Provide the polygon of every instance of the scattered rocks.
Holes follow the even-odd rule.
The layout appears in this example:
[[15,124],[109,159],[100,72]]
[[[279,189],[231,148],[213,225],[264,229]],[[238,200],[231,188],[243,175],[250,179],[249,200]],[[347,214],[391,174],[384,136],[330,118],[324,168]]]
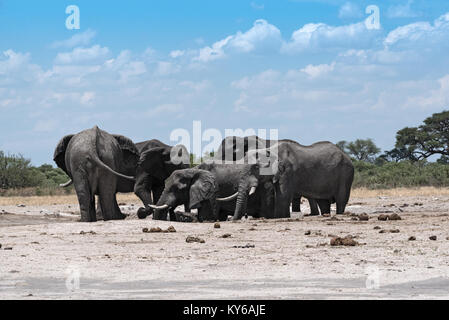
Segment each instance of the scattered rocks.
[[355,246],[359,244],[358,242],[353,239],[353,236],[349,235],[343,238],[339,237],[335,237],[330,240],[330,245],[333,246]]
[[396,213],[392,213],[394,214],[390,214],[388,217],[388,219],[394,221],[398,220],[402,220],[402,218]]
[[380,230],[379,233],[398,233],[401,231],[398,229],[393,229],[389,230]]
[[221,228],[221,227],[220,223],[216,222],[214,225],[214,228],[217,229]]
[[369,219],[369,218],[368,214],[364,213],[360,214],[358,217],[359,221],[368,221]]
[[172,233],[176,232],[176,230],[172,225],[165,230],[163,230],[159,227],[154,227],[150,229],[146,228],[143,228],[142,231],[144,233]]
[[380,214],[378,217],[378,220],[383,221],[391,220],[392,221],[402,220],[402,219],[397,213],[393,213],[389,215],[384,214]]
[[433,241],[437,240],[437,236],[430,236],[429,239]]
[[91,234],[92,235],[96,235],[96,232],[92,231],[84,232],[86,231],[80,231],[80,233],[78,234],[82,235]]
[[243,246],[233,246],[233,248],[255,248],[255,245],[247,244]]
[[201,243],[205,243],[205,240],[198,237],[193,236],[189,236],[186,238],[186,242],[189,243],[195,243],[193,242]]
[[414,236],[410,236],[408,239],[408,241],[415,241],[416,239],[416,237]]

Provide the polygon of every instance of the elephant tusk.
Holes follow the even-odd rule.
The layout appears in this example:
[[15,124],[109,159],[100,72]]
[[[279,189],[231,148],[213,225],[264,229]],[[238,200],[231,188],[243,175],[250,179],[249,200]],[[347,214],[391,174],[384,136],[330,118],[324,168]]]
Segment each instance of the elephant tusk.
[[149,205],[149,207],[151,207],[153,209],[157,210],[161,210],[169,208],[169,205],[166,204],[161,206],[153,205]]
[[71,178],[70,180],[63,184],[60,184],[59,187],[64,188],[70,186],[73,182],[73,181]]
[[252,195],[256,192],[256,187],[254,186],[252,187],[251,188],[249,193],[250,197]]
[[217,198],[216,200],[220,202],[224,202],[234,200],[236,197],[237,199],[238,194],[238,190],[236,193],[228,197],[224,198]]

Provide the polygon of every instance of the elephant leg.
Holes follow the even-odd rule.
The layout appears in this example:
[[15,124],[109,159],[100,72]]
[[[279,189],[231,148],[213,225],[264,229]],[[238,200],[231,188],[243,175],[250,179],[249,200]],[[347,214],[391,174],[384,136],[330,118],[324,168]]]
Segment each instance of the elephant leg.
[[119,207],[117,203],[115,190],[116,182],[116,178],[108,176],[103,178],[98,187],[99,189],[99,199],[103,215],[105,221],[111,220],[115,220],[124,219],[126,216],[122,214]]
[[295,212],[301,212],[301,197],[300,195],[295,197],[294,196],[292,203],[292,211]]
[[310,215],[315,216],[315,215],[319,215],[320,212],[318,208],[319,201],[317,204],[317,200],[308,198],[310,209]]
[[219,215],[219,221],[227,221],[228,215],[227,211],[223,210],[220,210]]
[[317,200],[319,206],[322,214],[330,214],[331,212],[331,202],[329,200],[321,199],[319,200]]
[[101,210],[101,205],[100,201],[97,201],[96,218],[97,221],[101,220],[105,220],[103,218],[102,208]]
[[81,173],[76,173],[73,177],[74,184],[79,204],[81,217],[81,222],[96,222],[95,203],[95,198],[94,194],[90,190],[89,182],[86,175]]
[[290,204],[292,200],[292,196],[288,189],[290,189],[288,187],[277,183],[276,188],[276,196],[275,213],[275,217],[278,218],[283,218],[290,217]]

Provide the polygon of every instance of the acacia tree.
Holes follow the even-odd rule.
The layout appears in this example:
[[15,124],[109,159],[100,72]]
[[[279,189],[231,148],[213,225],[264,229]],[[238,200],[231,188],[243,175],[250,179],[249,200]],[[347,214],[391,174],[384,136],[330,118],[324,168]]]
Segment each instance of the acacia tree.
[[341,148],[351,156],[355,159],[361,161],[369,162],[373,163],[376,159],[376,155],[380,153],[381,150],[375,144],[372,139],[358,139],[352,142],[341,144],[338,146]]
[[413,160],[422,160],[439,153],[443,159],[449,156],[449,111],[444,111],[439,113],[435,113],[430,117],[426,118],[419,127],[407,127],[402,129],[397,132],[396,139],[395,149],[390,151],[396,158],[398,160],[406,159]]

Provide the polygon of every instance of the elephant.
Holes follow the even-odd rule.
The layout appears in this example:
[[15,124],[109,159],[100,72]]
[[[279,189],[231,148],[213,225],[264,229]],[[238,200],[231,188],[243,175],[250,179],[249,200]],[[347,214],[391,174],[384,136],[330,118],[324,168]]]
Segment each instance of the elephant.
[[[254,135],[245,137],[231,136],[225,138],[222,141],[219,148],[215,154],[215,159],[225,161],[225,163],[233,163],[238,162],[243,159],[250,150],[265,149],[270,147],[280,142],[298,143],[295,141],[287,139],[281,140],[266,140]],[[297,194],[292,201],[292,212],[301,212],[301,199],[302,195]],[[318,215],[319,213],[317,200],[308,198],[311,214],[312,215]]]
[[[176,170],[190,168],[190,156],[184,145],[170,146],[158,140],[154,139],[135,144],[140,153],[138,164],[136,170],[136,182],[134,186],[134,192],[144,204],[144,207],[138,209],[138,218],[143,219],[152,214],[154,210],[149,206],[158,202],[164,188],[165,180]],[[174,216],[174,207],[170,212],[172,219]]]
[[[183,204],[185,208],[192,209],[198,209],[198,219],[200,222],[205,221],[214,221],[218,220],[218,207],[217,203],[218,187],[215,177],[211,172],[196,168],[188,168],[174,171],[165,182],[165,187],[156,205],[150,205],[151,208],[154,209],[153,220],[167,220],[167,210],[173,210],[178,206]],[[172,220],[172,214],[169,219]]]
[[[234,220],[240,219],[244,213],[257,217],[261,215],[267,218],[273,217],[274,213],[274,187],[271,183],[272,177],[259,175],[259,164],[250,165],[240,164],[225,164],[210,162],[206,162],[193,169],[179,170],[174,172],[171,178],[167,180],[164,191],[157,205],[152,207],[156,210],[154,215],[154,219],[166,220],[166,209],[172,208],[176,205],[184,204],[186,208],[194,209],[198,199],[192,202],[190,197],[198,192],[190,190],[197,188],[203,190],[202,194],[206,194],[215,197],[212,208],[217,211],[211,211],[211,207],[200,208],[198,214],[198,221],[216,219],[223,221],[227,221],[228,215],[232,215]],[[210,175],[199,174],[205,172],[211,173],[215,183],[210,183]],[[209,191],[206,189],[210,189],[214,186],[216,189]]]
[[139,153],[135,145],[129,138],[119,135],[111,135],[96,126],[74,135],[73,134],[63,137],[55,148],[54,161],[71,179],[68,184],[73,182],[79,203],[82,222],[97,222],[97,213],[95,209],[95,195],[99,196],[98,206],[101,211],[104,220],[113,220],[126,218],[121,212],[116,200],[116,192],[127,192],[134,187],[134,175],[139,157]]
[[[275,200],[275,213],[276,217],[290,217],[289,205],[294,195],[299,194],[309,198],[316,199],[319,206],[323,213],[330,213],[330,207],[331,203],[336,202],[337,214],[343,214],[350,195],[351,188],[354,176],[354,168],[351,159],[333,143],[325,141],[316,143],[309,146],[305,146],[287,141],[282,141],[277,146],[277,165],[274,166]],[[269,149],[254,151],[272,157],[275,153]],[[254,158],[254,154],[249,155]]]

